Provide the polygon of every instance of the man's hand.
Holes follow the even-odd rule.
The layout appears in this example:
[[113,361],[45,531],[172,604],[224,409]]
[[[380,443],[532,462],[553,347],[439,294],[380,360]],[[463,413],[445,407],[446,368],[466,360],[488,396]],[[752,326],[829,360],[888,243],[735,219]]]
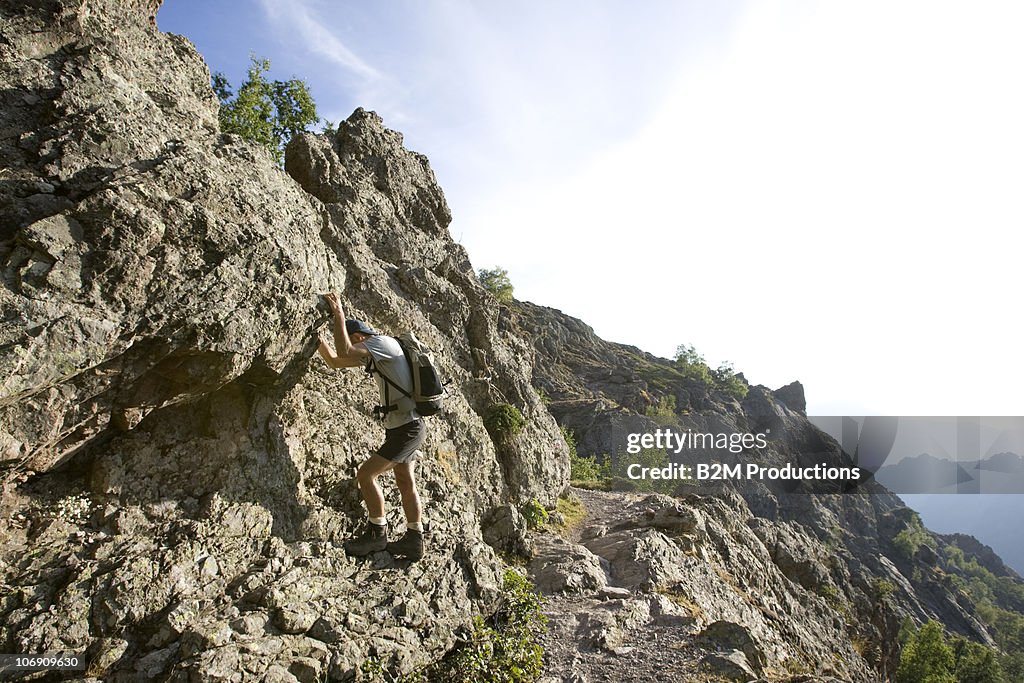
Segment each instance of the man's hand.
[[335,292],[328,292],[323,295],[334,317],[344,322],[345,318],[344,313],[338,297]]

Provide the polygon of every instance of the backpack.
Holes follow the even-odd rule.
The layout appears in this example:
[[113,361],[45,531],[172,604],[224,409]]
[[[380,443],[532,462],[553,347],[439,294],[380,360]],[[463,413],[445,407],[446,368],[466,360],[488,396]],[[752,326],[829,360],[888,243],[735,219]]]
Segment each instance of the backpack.
[[[385,397],[387,401],[387,386],[390,385],[407,397],[411,398],[416,403],[416,412],[421,416],[431,416],[441,411],[443,406],[444,386],[434,362],[433,352],[419,341],[413,332],[409,331],[395,337],[410,367],[413,385],[411,394],[378,369],[372,360],[368,363],[367,372],[377,372],[385,381]],[[379,406],[375,412],[384,415],[394,409],[392,405]]]

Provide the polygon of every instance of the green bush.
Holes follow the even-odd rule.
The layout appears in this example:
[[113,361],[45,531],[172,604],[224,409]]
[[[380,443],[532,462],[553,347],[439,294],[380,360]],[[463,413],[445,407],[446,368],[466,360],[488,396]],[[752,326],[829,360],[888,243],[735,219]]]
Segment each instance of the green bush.
[[922,545],[926,545],[934,549],[937,545],[934,539],[925,529],[918,515],[914,513],[911,517],[907,528],[900,531],[893,539],[893,544],[899,554],[908,561],[913,559]]
[[533,529],[538,529],[544,525],[548,519],[548,513],[542,504],[536,499],[532,499],[523,505],[520,511],[527,523],[528,528]]
[[657,405],[648,406],[645,411],[645,415],[655,420],[659,425],[664,426],[673,425],[677,423],[677,406],[676,397],[670,394],[660,397]]
[[504,269],[496,266],[493,270],[481,269],[478,272],[478,278],[482,286],[493,295],[502,303],[510,303],[513,299],[513,286],[508,276],[508,272]]
[[1005,683],[1006,679],[993,650],[980,644],[958,637],[954,638],[951,646],[946,641],[942,625],[938,621],[931,620],[909,636],[903,647],[896,675],[896,683]]
[[570,456],[570,465],[571,469],[570,476],[571,481],[574,485],[577,483],[599,483],[605,481],[610,478],[610,470],[608,463],[598,464],[593,456],[585,457],[572,453]]
[[952,673],[954,662],[952,649],[945,643],[942,625],[932,619],[909,638],[903,648],[896,676],[897,683],[958,683]]
[[746,396],[749,390],[749,386],[737,375],[731,363],[723,362],[716,370],[710,371],[715,387],[732,397],[741,400]]
[[493,405],[484,419],[484,425],[488,432],[495,441],[502,441],[512,437],[519,433],[525,425],[526,421],[519,409],[507,402]]
[[1006,681],[1024,681],[1024,617],[1021,613],[1024,588],[1018,580],[1004,576],[998,577],[977,562],[975,557],[967,557],[961,548],[948,544],[943,551],[948,561],[947,570],[960,573],[953,575],[954,583],[964,589],[977,606],[977,613],[985,623],[1002,652],[996,656]]
[[895,584],[888,580],[875,577],[873,583],[875,599],[880,602],[884,601],[895,592],[896,588]]
[[235,134],[266,147],[279,165],[283,163],[285,146],[294,135],[305,131],[318,120],[315,103],[306,83],[299,79],[268,82],[264,76],[270,67],[269,59],[252,56],[246,80],[236,93],[232,93],[230,84],[223,73],[213,73],[211,85],[220,100],[219,121],[222,132]]
[[638,464],[642,468],[664,468],[670,463],[666,450],[652,448],[643,450],[636,454],[620,454],[609,469],[611,478],[618,478],[629,482],[632,486],[631,490],[645,492],[659,492],[671,495],[685,481],[678,479],[629,479],[628,475],[629,467],[634,464]]
[[570,466],[570,481],[574,484],[590,484],[599,483],[610,478],[610,469],[607,463],[598,464],[593,456],[585,457],[578,454],[574,435],[571,430],[561,427],[561,431],[569,452]]
[[536,642],[546,630],[546,618],[543,614],[541,599],[533,591],[530,582],[514,570],[508,569],[504,576],[501,605],[489,625],[480,617],[474,618],[474,630],[469,640],[442,663],[430,680],[461,681],[468,683],[526,683],[538,679],[543,666],[543,648]]
[[691,345],[678,345],[675,359],[676,367],[687,380],[701,383],[715,390],[720,391],[734,398],[741,400],[746,396],[749,390],[748,384],[738,376],[730,362],[724,362],[715,370],[711,369],[702,355]]

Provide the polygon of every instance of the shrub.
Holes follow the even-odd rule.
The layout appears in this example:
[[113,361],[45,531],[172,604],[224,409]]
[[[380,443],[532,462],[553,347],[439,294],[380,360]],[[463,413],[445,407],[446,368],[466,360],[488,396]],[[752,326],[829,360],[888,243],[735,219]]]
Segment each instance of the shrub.
[[732,397],[741,400],[746,396],[749,390],[749,386],[737,375],[731,363],[723,362],[716,370],[710,371],[715,387]]
[[908,561],[913,559],[922,545],[927,545],[932,548],[936,548],[936,542],[923,526],[919,516],[915,512],[911,517],[907,528],[903,529],[894,537],[892,542],[898,553]]
[[595,457],[591,456],[580,456],[573,452],[570,455],[570,479],[572,483],[599,483],[610,478],[610,469],[607,463],[598,464]]
[[543,665],[543,649],[536,641],[546,630],[546,619],[541,610],[541,599],[533,591],[529,581],[510,568],[504,575],[501,605],[489,625],[481,617],[475,617],[473,632],[469,640],[441,664],[432,679],[462,681],[469,683],[524,683],[538,679]]
[[502,441],[512,437],[520,432],[525,425],[526,421],[519,409],[507,402],[493,405],[484,419],[485,428],[495,441]]
[[749,386],[735,371],[731,363],[723,362],[715,371],[710,368],[702,355],[691,345],[678,345],[675,359],[677,368],[686,379],[702,383],[716,390],[721,391],[734,398],[741,400],[746,396],[749,390]]
[[494,269],[480,269],[478,273],[478,278],[482,286],[493,295],[502,303],[510,303],[513,299],[513,286],[508,276],[508,272],[504,269],[496,266]]
[[939,622],[931,620],[918,631],[912,631],[904,644],[896,676],[897,683],[1005,683],[1006,679],[995,652],[983,645],[958,636],[953,639],[952,644],[946,642],[942,626]]
[[645,416],[653,418],[660,426],[666,426],[676,424],[677,420],[677,404],[675,395],[669,395],[661,396],[657,405],[648,406],[645,411]]
[[665,468],[670,461],[665,449],[644,449],[638,454],[623,454],[616,458],[614,464],[610,469],[611,478],[620,478],[632,485],[631,490],[649,492],[674,493],[678,486],[685,483],[685,480],[675,479],[630,479],[628,475],[629,467],[634,464],[638,464],[642,468]]
[[548,521],[548,513],[542,504],[534,498],[522,506],[520,511],[527,523],[528,528],[535,530],[543,526]]
[[593,456],[586,457],[578,455],[574,435],[571,430],[561,427],[561,431],[569,452],[570,466],[570,482],[575,483],[598,483],[611,477],[607,462],[599,465]]
[[885,579],[875,578],[873,584],[875,597],[877,601],[881,602],[884,601],[895,592],[896,588],[895,584]]

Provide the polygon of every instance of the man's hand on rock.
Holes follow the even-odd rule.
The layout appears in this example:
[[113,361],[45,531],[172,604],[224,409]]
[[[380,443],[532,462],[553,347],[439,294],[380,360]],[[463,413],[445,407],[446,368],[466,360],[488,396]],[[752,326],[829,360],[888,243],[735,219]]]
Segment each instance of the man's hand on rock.
[[340,320],[345,321],[344,313],[337,295],[335,292],[329,292],[323,295],[334,316]]

